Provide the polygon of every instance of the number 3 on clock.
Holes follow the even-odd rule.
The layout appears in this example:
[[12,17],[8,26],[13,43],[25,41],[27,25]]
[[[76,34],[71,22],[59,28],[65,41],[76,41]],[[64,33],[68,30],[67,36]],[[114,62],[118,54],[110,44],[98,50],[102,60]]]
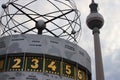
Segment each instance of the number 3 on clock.
[[39,67],[38,62],[39,64],[39,60],[37,59],[32,59],[33,65],[32,63],[31,68],[36,69]]

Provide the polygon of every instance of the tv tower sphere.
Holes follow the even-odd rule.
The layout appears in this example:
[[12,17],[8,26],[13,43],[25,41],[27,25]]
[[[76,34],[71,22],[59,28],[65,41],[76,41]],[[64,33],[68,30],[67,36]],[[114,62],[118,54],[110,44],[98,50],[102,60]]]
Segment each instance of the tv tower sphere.
[[97,12],[97,8],[98,4],[94,3],[92,3],[89,7],[91,8],[91,12],[87,17],[86,22],[88,27],[93,30],[96,26],[99,30],[103,25],[104,23],[104,19],[103,16],[99,13]]

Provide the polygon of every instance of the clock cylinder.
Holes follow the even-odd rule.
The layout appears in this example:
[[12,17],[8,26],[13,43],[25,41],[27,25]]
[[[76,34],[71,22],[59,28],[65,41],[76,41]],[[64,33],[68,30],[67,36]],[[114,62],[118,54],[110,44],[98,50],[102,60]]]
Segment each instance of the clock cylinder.
[[22,35],[16,35],[1,37],[0,40],[0,79],[3,80],[91,80],[91,60],[89,56],[85,50],[78,46],[78,45],[68,41],[69,40],[66,40],[54,37],[41,35],[29,34],[26,34]]

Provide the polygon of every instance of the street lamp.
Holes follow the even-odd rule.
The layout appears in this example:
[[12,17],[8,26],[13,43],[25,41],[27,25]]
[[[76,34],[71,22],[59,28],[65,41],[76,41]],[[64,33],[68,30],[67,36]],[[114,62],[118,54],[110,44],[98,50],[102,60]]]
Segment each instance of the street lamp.
[[103,26],[104,22],[103,16],[100,14],[99,14],[97,10],[98,4],[93,1],[95,0],[92,0],[92,2],[89,7],[90,7],[91,12],[87,17],[87,18],[86,22],[88,27],[93,31],[94,41],[95,54],[95,58],[96,72],[96,80],[104,80],[104,73],[102,59],[101,53],[101,49],[99,35],[100,31],[98,30]]

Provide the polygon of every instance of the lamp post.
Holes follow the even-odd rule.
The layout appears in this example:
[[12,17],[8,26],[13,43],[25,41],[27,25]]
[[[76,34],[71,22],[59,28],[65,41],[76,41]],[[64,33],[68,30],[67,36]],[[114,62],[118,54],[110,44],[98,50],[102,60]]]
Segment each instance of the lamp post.
[[104,73],[102,60],[101,49],[99,35],[100,31],[98,30],[103,26],[104,22],[103,16],[100,14],[99,14],[97,10],[98,4],[93,1],[95,0],[92,0],[92,2],[89,7],[90,7],[91,12],[88,16],[86,22],[88,27],[93,31],[94,41],[95,54],[95,58],[96,72],[96,80],[104,80]]

